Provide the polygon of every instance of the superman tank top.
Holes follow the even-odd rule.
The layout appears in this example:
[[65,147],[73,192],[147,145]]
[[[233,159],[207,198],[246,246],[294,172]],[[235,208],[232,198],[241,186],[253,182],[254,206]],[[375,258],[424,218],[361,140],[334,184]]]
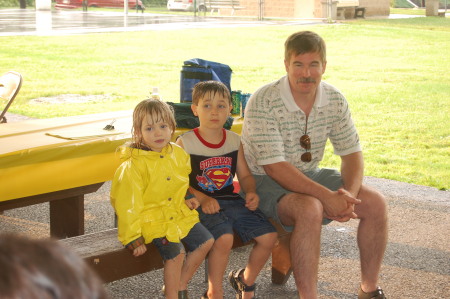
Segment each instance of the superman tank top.
[[235,199],[240,198],[238,194],[234,193],[233,181],[236,171],[238,152],[240,144],[240,136],[234,132],[223,129],[223,140],[218,144],[213,144],[209,143],[200,136],[197,128],[180,135],[184,148],[189,155],[190,153],[192,171],[190,175],[190,185],[194,188],[216,199]]

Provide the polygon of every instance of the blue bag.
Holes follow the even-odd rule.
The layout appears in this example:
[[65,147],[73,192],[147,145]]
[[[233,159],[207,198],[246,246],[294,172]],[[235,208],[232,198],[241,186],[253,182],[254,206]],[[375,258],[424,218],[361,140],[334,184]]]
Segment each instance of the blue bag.
[[184,65],[182,67],[180,78],[180,102],[182,103],[186,102],[191,103],[192,101],[192,92],[193,88],[198,82],[212,80],[219,81],[225,84],[231,93],[231,76],[232,72],[231,68],[227,65],[215,62],[205,60],[197,58],[184,61]]

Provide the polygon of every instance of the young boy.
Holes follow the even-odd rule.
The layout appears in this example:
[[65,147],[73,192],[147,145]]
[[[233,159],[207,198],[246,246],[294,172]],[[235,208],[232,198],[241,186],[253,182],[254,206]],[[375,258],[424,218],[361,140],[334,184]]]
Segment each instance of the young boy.
[[[193,92],[193,102],[191,107],[194,114],[199,117],[200,126],[180,136],[176,142],[190,154],[192,170],[190,177],[191,193],[197,198],[201,205],[198,209],[201,223],[207,227],[215,238],[215,242],[209,254],[208,270],[209,276],[208,289],[202,298],[223,298],[222,280],[227,264],[233,241],[233,230],[239,234],[244,243],[254,239],[255,243],[245,268],[229,272],[229,281],[237,293],[236,298],[254,298],[256,278],[269,257],[277,239],[276,229],[272,225],[258,208],[259,198],[255,191],[256,187],[254,179],[246,163],[239,135],[223,128],[232,108],[230,92],[223,83],[216,81],[204,81],[195,85]],[[233,180],[235,173],[245,194],[245,199],[238,194],[234,193]]]

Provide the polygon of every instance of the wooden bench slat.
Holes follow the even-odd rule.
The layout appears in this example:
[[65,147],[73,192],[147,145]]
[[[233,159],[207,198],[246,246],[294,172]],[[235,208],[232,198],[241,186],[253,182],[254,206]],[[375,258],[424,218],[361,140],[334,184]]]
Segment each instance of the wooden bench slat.
[[163,268],[163,262],[157,249],[153,244],[147,244],[147,251],[143,256],[135,257],[117,240],[117,228],[104,231],[83,235],[62,240],[61,241],[80,255],[97,273],[105,283],[136,275]]
[[66,239],[60,240],[64,243],[70,247],[75,249],[78,254],[83,258],[88,257],[94,255],[100,255],[105,254],[112,251],[123,249],[123,245],[118,241],[117,236],[117,229],[110,229],[104,231],[88,234],[78,236]]
[[[117,228],[78,236],[60,240],[64,244],[69,247],[81,256],[94,270],[99,276],[106,283],[141,274],[151,271],[163,268],[163,261],[156,247],[152,244],[147,244],[147,251],[143,256],[135,257],[117,240]],[[279,241],[272,253],[272,282],[276,284],[284,284],[292,273],[291,268],[289,252],[289,244],[290,234],[282,229],[280,225],[272,221],[277,229],[279,236]],[[233,248],[236,248],[250,245],[255,242],[244,243],[235,233],[234,238]]]

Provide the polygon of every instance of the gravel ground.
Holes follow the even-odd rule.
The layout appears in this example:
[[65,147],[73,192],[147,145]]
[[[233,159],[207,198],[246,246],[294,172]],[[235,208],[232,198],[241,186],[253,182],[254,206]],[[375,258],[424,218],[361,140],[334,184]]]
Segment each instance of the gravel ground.
[[[389,298],[450,298],[450,192],[428,187],[370,177],[365,177],[365,183],[378,189],[387,197],[389,205],[389,239],[380,279],[380,283]],[[323,228],[321,257],[319,277],[319,298],[355,298],[359,282],[359,260],[356,239],[357,220],[352,220],[346,223],[332,223]],[[48,202],[28,207],[6,211],[0,217],[0,226],[2,231],[11,231],[39,238],[49,236],[49,213]],[[110,283],[105,285],[113,298],[164,298],[160,292],[162,285],[162,271],[158,270],[145,274]],[[85,205],[86,234],[113,227],[114,214],[109,202],[108,193],[111,182],[106,182],[98,192],[86,196]],[[294,282],[292,276],[284,286],[271,285],[270,259],[259,276],[257,292],[258,298],[297,298]],[[204,268],[202,265],[189,286],[190,298],[199,298],[206,289],[207,285],[204,281]],[[229,270],[244,266],[250,247],[235,249],[230,257]],[[232,290],[224,278],[226,298],[235,298]],[[8,122],[19,121],[27,118],[7,113]]]

